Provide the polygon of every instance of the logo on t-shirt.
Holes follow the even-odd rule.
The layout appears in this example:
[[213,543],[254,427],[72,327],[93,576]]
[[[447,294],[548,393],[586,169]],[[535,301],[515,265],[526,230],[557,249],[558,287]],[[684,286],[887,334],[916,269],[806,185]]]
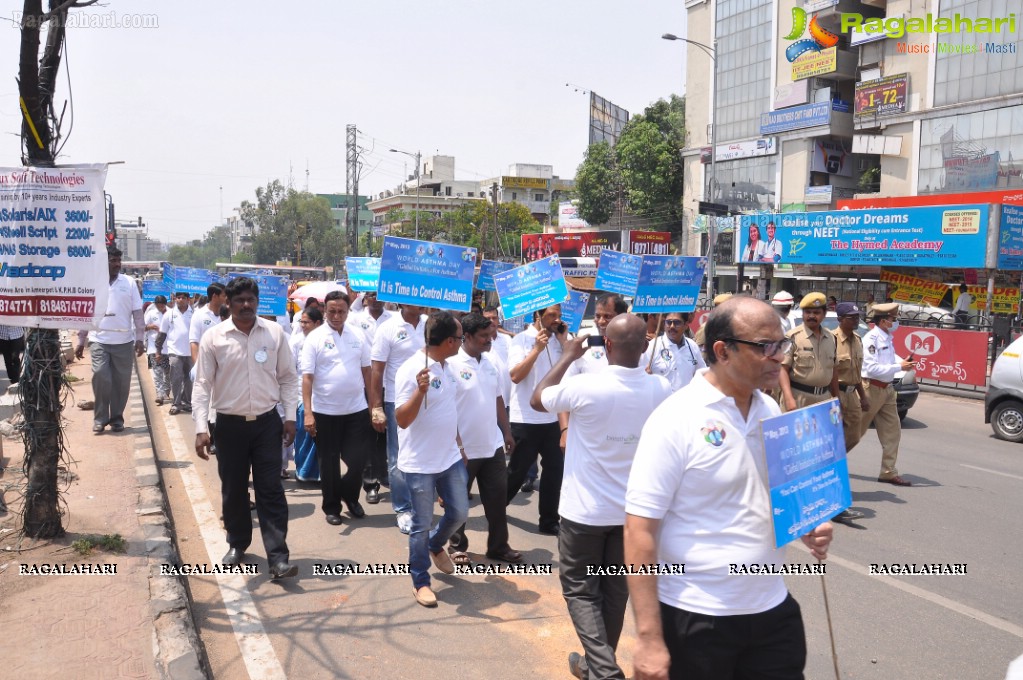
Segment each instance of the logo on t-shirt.
[[329,339],[327,339],[324,343],[324,349],[331,350],[335,348],[335,344]]
[[370,324],[369,323],[364,321],[360,324],[361,326],[364,330],[368,330],[370,328]]
[[594,360],[602,359],[605,355],[604,351],[600,349],[591,349],[591,355]]
[[660,352],[660,356],[663,361],[668,362],[670,361],[672,356],[670,350],[664,347]]
[[431,388],[436,389],[440,389],[442,385],[442,382],[440,378],[432,378],[429,384]]
[[705,441],[716,447],[722,446],[726,437],[726,432],[723,423],[717,421],[709,420],[706,427],[700,429],[704,437]]
[[206,319],[204,320],[203,321],[203,325],[207,326],[211,325],[212,321],[211,319]]
[[402,329],[397,332],[396,337],[396,341],[405,341],[408,337],[408,332],[404,329]]
[[470,370],[466,369],[462,369],[459,374],[462,379],[466,381],[471,380],[474,374]]

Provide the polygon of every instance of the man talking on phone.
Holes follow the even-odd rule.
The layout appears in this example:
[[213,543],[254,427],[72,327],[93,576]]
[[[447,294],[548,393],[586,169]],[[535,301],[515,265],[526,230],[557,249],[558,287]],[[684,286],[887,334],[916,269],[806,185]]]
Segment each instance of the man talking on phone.
[[513,338],[509,352],[509,371],[512,384],[509,411],[511,432],[514,439],[514,449],[509,463],[508,504],[514,498],[524,481],[530,468],[539,456],[542,466],[539,508],[539,531],[544,534],[557,535],[560,529],[559,506],[564,460],[560,446],[561,432],[557,414],[537,411],[530,404],[530,399],[536,387],[559,360],[568,334],[567,326],[562,322],[560,305],[554,305],[534,312],[534,322]]

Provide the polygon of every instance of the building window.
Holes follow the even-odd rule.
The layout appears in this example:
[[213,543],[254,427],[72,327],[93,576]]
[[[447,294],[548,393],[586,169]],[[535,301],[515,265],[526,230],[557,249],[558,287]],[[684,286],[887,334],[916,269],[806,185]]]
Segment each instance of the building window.
[[517,201],[517,192],[512,192],[511,199],[513,201]]
[[468,192],[468,197],[474,197],[474,192]]
[[[951,51],[936,53],[935,61],[934,106],[940,106],[968,102],[974,100],[1019,93],[1023,87],[1023,57],[1013,42],[1018,36],[1003,29],[998,33],[952,32],[939,35],[939,44],[972,48],[992,44],[991,53],[974,54]],[[952,19],[957,14],[963,17],[979,17],[1004,18],[1008,16],[1006,3],[987,0],[940,0],[939,16]]]
[[960,192],[978,190],[1015,189],[1023,186],[1023,138],[1018,131],[1023,128],[1023,105],[921,121],[918,188],[919,194]]
[[537,202],[541,202],[545,200],[543,194],[538,193],[534,195],[534,200]]

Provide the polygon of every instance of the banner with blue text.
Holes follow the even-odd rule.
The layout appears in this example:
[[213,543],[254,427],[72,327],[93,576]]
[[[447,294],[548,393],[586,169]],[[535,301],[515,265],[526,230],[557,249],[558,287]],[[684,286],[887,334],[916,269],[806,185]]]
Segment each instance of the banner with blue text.
[[395,237],[385,235],[382,251],[378,297],[381,301],[430,307],[447,310],[466,312],[470,310],[477,252],[474,248]]

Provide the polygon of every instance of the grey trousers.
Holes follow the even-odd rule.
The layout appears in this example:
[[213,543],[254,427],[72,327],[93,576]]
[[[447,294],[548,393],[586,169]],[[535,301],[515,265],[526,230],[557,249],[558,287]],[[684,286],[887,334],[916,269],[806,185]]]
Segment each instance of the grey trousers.
[[162,397],[166,399],[170,394],[169,375],[169,358],[164,353],[158,363],[154,352],[149,355],[149,365],[152,370],[152,374],[157,397]]
[[174,406],[182,410],[191,410],[192,394],[192,381],[190,375],[192,364],[191,356],[170,355],[170,380]]
[[101,426],[112,425],[122,426],[124,422],[124,413],[129,394],[131,375],[135,357],[134,342],[119,344],[103,344],[92,341],[89,345],[93,373],[92,382],[94,397],[94,423]]
[[628,598],[628,587],[625,575],[587,575],[587,567],[624,565],[623,526],[590,526],[574,522],[562,517],[559,536],[560,580],[569,613],[585,654],[586,677],[590,680],[625,680],[625,675],[616,662],[615,651],[622,631]]

